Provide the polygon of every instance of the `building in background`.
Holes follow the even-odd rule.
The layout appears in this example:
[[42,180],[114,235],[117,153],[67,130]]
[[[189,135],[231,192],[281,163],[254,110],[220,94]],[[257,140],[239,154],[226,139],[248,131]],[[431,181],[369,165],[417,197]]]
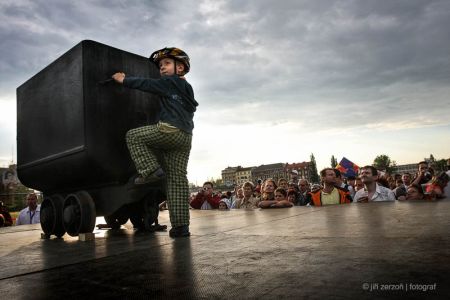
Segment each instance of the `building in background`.
[[222,176],[222,182],[224,186],[230,187],[235,185],[236,183],[236,173],[238,169],[239,168],[243,168],[240,166],[236,166],[238,167],[228,167],[221,172]]
[[418,169],[418,164],[416,163],[411,164],[397,165],[392,167],[392,174],[400,174],[407,173],[414,174],[416,173]]
[[242,167],[238,167],[236,171],[235,180],[235,181],[237,185],[241,185],[244,183],[248,181],[252,181],[252,170],[256,167],[248,167],[244,168]]
[[[312,180],[311,167],[311,162],[304,161],[299,163],[277,163],[265,165],[264,164],[256,167],[244,167],[240,166],[234,167],[228,167],[221,171],[222,175],[222,181],[225,187],[230,187],[242,184],[247,181],[251,181],[256,184],[259,179],[263,181],[266,179],[271,178],[277,181],[281,178],[286,179],[291,182],[298,183],[298,179],[306,179],[310,182],[315,182]],[[416,163],[393,166],[392,173],[402,174],[407,172],[414,175],[417,172],[418,162]],[[434,167],[433,162],[426,158],[423,160],[430,163],[432,167]]]
[[[286,172],[285,178],[289,180],[290,181],[296,181],[295,183],[299,183],[296,180],[302,179],[306,179],[310,182],[309,173],[309,162],[303,162],[299,163],[285,164],[285,174]],[[292,176],[296,173],[292,171],[297,171],[297,178],[295,179],[295,176]]]
[[281,178],[286,178],[285,168],[285,164],[283,163],[274,163],[276,164],[262,165],[255,167],[252,171],[252,182],[256,183],[260,178],[263,182],[266,179],[271,178],[275,180],[276,182]]
[[11,164],[8,168],[0,168],[1,180],[1,186],[2,184],[1,190],[3,193],[7,193],[9,191],[14,191],[17,186],[20,182],[17,175],[16,166],[15,164]]
[[[28,188],[21,184],[17,174],[16,164],[12,164],[5,168],[0,168],[1,181],[0,188],[0,200],[7,206],[10,211],[20,210],[26,206],[25,200],[25,196],[30,192],[35,191]],[[41,201],[41,194],[37,192],[39,204]]]
[[222,180],[225,186],[242,185],[245,181],[250,181],[256,184],[259,179],[263,181],[266,179],[271,178],[277,181],[281,178],[287,179],[289,181],[296,181],[299,179],[310,179],[309,168],[309,162],[303,162],[299,163],[277,163],[265,165],[264,164],[256,167],[244,167],[240,166],[234,167],[228,167],[221,171],[222,176]]

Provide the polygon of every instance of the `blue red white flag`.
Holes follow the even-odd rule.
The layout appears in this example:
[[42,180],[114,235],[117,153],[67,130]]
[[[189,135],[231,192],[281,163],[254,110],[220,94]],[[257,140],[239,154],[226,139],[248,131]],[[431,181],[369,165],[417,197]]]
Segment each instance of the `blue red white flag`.
[[358,173],[359,167],[360,166],[358,166],[346,158],[344,156],[342,159],[336,167],[336,169],[338,169],[344,177],[354,176],[356,177]]

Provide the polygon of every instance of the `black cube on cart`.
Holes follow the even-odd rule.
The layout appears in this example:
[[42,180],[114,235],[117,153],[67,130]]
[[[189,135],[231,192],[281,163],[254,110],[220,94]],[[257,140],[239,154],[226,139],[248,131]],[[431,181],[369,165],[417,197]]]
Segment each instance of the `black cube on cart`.
[[127,149],[125,135],[129,129],[158,122],[159,100],[150,94],[125,88],[110,81],[104,81],[117,71],[121,71],[138,76],[154,78],[160,77],[158,70],[147,58],[120,50],[97,42],[85,40],[75,46],[37,74],[17,88],[17,164],[18,175],[23,185],[44,192],[44,199],[41,205],[41,223],[44,234],[62,236],[66,232],[73,236],[86,232],[93,232],[96,216],[105,216],[106,222],[114,228],[130,220],[137,226],[147,226],[156,220],[158,213],[158,204],[164,197],[163,183],[137,188],[132,183],[132,178],[136,171]]

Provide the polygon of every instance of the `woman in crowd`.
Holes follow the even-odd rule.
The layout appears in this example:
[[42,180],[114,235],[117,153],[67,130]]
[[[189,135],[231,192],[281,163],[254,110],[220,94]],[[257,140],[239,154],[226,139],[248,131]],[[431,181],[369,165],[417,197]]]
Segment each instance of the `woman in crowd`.
[[274,192],[277,187],[277,186],[274,180],[270,178],[265,180],[262,186],[261,200],[264,201],[271,201],[275,200],[275,192]]
[[253,194],[254,187],[252,183],[250,182],[245,182],[242,187],[243,191],[243,197],[235,202],[233,207],[232,208],[240,209],[241,208],[249,208],[253,209],[258,208],[259,198],[254,197]]

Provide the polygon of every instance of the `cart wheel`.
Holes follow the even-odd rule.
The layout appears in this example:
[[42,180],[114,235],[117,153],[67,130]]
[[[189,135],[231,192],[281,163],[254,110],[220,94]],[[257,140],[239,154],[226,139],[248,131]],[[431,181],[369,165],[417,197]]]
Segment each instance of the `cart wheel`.
[[44,232],[47,236],[54,235],[60,238],[64,235],[66,231],[63,224],[63,209],[64,199],[60,194],[56,194],[50,197],[45,197],[41,205],[40,216],[41,227]]
[[122,225],[126,224],[129,218],[128,214],[124,209],[120,209],[120,210],[112,214],[113,215],[104,216],[104,218],[107,224],[113,229],[120,229],[121,225]]
[[70,194],[65,198],[64,205],[63,216],[64,226],[68,234],[72,236],[76,236],[80,233],[91,233],[94,229],[96,220],[96,216],[95,205],[90,195],[85,191],[80,191],[74,194]]

